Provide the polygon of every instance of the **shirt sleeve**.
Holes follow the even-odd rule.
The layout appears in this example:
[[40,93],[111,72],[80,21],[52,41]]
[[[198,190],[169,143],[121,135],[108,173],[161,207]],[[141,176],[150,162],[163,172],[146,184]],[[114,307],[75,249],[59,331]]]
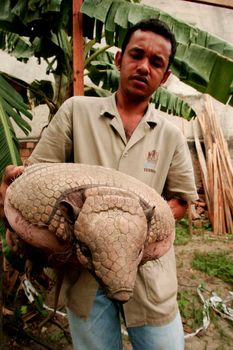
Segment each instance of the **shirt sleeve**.
[[170,166],[163,193],[164,197],[168,200],[172,198],[177,198],[182,199],[188,201],[194,201],[198,199],[198,196],[196,188],[193,166],[189,148],[186,140],[182,134],[182,139],[180,143],[176,147],[172,161]]
[[42,136],[34,150],[29,158],[29,163],[48,162],[73,162],[73,132],[72,109],[72,97],[71,99],[66,100],[60,108],[49,124],[47,128],[43,131]]

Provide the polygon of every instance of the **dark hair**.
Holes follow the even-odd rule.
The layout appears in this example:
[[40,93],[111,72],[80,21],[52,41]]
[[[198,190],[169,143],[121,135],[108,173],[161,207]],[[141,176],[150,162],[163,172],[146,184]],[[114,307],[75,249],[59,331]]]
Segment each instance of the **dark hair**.
[[171,43],[171,54],[169,58],[169,63],[167,69],[168,69],[172,62],[174,58],[176,51],[177,43],[174,35],[169,28],[166,23],[157,19],[149,18],[151,19],[146,19],[139,22],[129,28],[124,38],[122,45],[122,55],[124,54],[126,47],[129,42],[132,35],[136,30],[146,31],[150,31],[156,34],[158,34],[169,40]]

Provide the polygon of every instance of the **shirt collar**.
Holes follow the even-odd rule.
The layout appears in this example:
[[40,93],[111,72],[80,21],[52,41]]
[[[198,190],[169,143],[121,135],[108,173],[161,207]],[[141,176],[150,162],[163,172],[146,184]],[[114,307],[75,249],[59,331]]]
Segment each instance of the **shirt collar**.
[[[106,102],[102,107],[100,114],[108,118],[113,119],[114,117],[119,118],[121,118],[120,117],[117,110],[116,101],[116,92],[114,92],[114,93],[107,97],[106,98]],[[158,124],[159,120],[158,116],[156,115],[156,111],[154,105],[150,103],[146,112],[143,117],[143,122],[147,123],[152,129]]]

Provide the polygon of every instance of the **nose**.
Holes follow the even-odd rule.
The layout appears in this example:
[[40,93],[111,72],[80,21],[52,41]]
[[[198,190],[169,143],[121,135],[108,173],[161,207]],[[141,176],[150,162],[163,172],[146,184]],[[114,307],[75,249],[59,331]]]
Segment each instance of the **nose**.
[[149,65],[150,65],[149,61],[146,57],[142,59],[139,63],[137,67],[137,72],[143,75],[147,75],[148,74],[150,69]]

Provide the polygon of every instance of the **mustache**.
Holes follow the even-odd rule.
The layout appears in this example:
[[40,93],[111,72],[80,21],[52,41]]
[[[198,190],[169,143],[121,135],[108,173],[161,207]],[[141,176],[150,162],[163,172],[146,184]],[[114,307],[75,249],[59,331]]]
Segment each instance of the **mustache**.
[[130,79],[135,80],[141,81],[142,82],[146,84],[148,84],[148,79],[145,75],[137,74],[133,74],[130,78]]

